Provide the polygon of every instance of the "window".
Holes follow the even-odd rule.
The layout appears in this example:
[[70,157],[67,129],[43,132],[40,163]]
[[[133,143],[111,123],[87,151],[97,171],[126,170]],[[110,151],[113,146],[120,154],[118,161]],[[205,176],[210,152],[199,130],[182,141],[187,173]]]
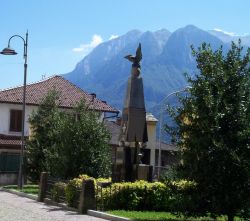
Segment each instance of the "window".
[[22,126],[22,110],[10,110],[10,131],[17,132],[21,132]]

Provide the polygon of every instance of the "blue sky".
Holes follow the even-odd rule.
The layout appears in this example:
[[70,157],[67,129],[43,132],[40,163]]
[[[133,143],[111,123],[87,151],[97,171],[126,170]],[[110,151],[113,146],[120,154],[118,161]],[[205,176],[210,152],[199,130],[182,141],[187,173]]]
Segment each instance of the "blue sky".
[[[43,75],[50,76],[56,74],[63,74],[71,71],[82,58],[98,44],[113,37],[122,35],[132,29],[138,29],[144,31],[154,31],[165,28],[172,32],[181,27],[192,24],[204,30],[219,29],[241,35],[250,34],[250,25],[249,27],[250,15],[249,11],[250,5],[249,0],[147,0],[53,0],[0,0],[1,17],[0,22],[1,31],[0,34],[0,50],[7,46],[8,38],[15,34],[25,36],[27,28],[29,32],[28,59],[28,82],[33,82],[41,79]],[[23,82],[23,61],[22,57],[23,49],[23,44],[20,39],[14,38],[11,42],[12,47],[20,54],[16,56],[0,56],[0,89],[21,85]]]

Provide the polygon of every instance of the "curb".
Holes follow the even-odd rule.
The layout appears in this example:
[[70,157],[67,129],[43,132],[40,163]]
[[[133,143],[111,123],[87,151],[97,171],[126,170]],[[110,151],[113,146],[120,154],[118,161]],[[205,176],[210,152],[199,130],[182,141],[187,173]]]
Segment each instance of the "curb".
[[14,194],[19,196],[28,198],[34,200],[36,200],[36,202],[38,197],[35,195],[33,195],[17,191],[9,189],[3,188],[4,187],[0,188],[0,190],[6,192]]
[[80,213],[79,212],[78,209],[70,207],[69,208],[66,204],[62,203],[54,202],[53,200],[46,198],[45,198],[43,202],[44,203],[48,204],[49,205],[60,207],[65,210],[76,212]]
[[99,218],[105,219],[113,221],[132,221],[131,219],[117,216],[113,215],[98,211],[92,210],[88,210],[87,213],[88,215],[93,216]]

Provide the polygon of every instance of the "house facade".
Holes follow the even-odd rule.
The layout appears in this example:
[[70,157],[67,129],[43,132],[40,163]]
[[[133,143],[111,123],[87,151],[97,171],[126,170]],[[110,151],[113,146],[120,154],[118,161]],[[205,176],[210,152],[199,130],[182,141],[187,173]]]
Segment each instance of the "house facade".
[[[21,86],[0,91],[0,172],[3,176],[0,176],[0,185],[5,183],[6,180],[14,179],[14,175],[9,172],[13,172],[16,173],[19,166],[19,155],[21,148],[22,108],[23,86]],[[90,109],[99,113],[100,121],[104,119],[107,113],[118,114],[118,110],[112,107],[105,102],[97,98],[95,94],[89,94],[67,80],[60,76],[54,76],[47,79],[27,85],[26,90],[26,105],[25,116],[24,133],[26,138],[30,137],[31,132],[28,120],[31,113],[37,109],[42,100],[47,94],[50,91],[54,90],[58,92],[58,103],[59,107],[65,110],[71,110],[79,101],[84,100],[86,104]],[[3,173],[6,176],[12,176],[12,178],[4,177]]]

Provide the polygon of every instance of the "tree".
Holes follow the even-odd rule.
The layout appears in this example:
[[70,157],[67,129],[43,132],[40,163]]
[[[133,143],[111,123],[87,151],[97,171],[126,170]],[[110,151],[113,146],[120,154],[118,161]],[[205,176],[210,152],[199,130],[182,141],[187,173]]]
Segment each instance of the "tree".
[[52,175],[62,177],[66,179],[76,177],[80,174],[87,174],[93,177],[106,177],[110,176],[111,170],[111,150],[109,144],[110,134],[103,123],[99,121],[97,113],[88,109],[89,108],[81,101],[71,113],[65,114],[62,120],[58,122],[55,134],[57,142],[53,145],[47,158],[51,166],[50,170]]
[[58,97],[58,93],[55,91],[50,91],[47,95],[42,101],[37,110],[32,112],[31,116],[29,118],[29,122],[31,126],[31,134],[30,138],[27,142],[26,154],[27,162],[27,169],[29,178],[33,181],[38,181],[40,176],[41,172],[48,171],[48,166],[47,162],[45,158],[46,152],[56,141],[54,136],[54,132],[55,122],[57,122],[60,117],[60,113],[57,106],[56,101]]
[[63,111],[57,107],[57,93],[53,91],[48,94],[35,112],[33,112],[29,120],[32,128],[33,133],[27,145],[27,151],[28,171],[32,180],[38,180],[39,176],[42,171],[48,171],[52,176],[66,179],[76,177],[80,174],[85,173],[94,177],[106,177],[110,175],[111,167],[110,147],[108,143],[110,138],[110,135],[106,128],[100,120],[97,113],[88,109],[82,101],[73,110]]
[[170,114],[175,119],[176,127],[166,127],[167,131],[174,136],[181,151],[181,163],[178,169],[180,176],[197,182],[197,192],[199,201],[197,210],[202,213],[210,212],[215,215],[224,214],[228,215],[228,220],[231,221],[236,214],[244,215],[249,217],[250,195],[250,84],[250,48],[244,53],[239,40],[239,44],[232,43],[230,50],[224,55],[222,47],[214,52],[208,44],[204,44],[196,50],[193,49],[193,54],[196,59],[199,72],[193,79],[189,77],[188,80],[192,88],[189,96],[179,98],[182,106],[177,108],[170,108]]

